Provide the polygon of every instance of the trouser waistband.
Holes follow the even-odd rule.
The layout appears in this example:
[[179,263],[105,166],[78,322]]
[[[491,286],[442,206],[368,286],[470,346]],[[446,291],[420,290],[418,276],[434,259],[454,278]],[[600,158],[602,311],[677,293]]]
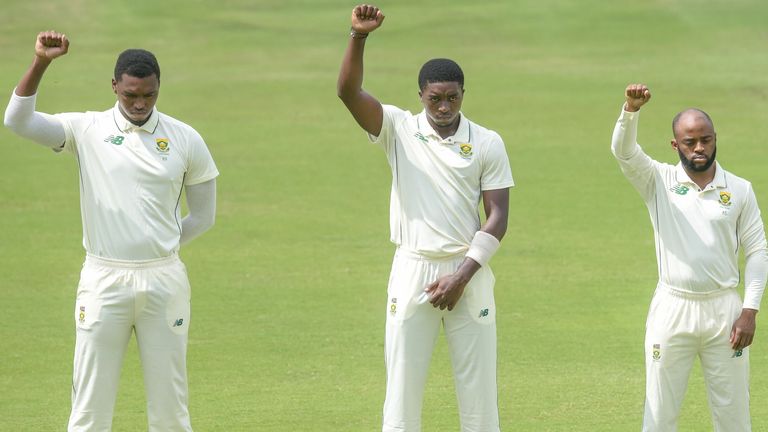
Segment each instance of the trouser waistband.
[[401,247],[398,247],[395,254],[398,257],[402,257],[415,260],[421,260],[435,262],[443,262],[452,261],[464,258],[466,252],[462,252],[457,254],[436,257],[424,255],[412,250]]
[[100,257],[87,253],[85,262],[113,268],[131,268],[135,269],[140,268],[148,268],[157,267],[169,264],[179,260],[178,255],[175,253],[166,257],[144,260],[122,260]]
[[704,292],[695,292],[684,290],[661,283],[657,284],[657,290],[665,292],[677,297],[695,300],[703,300],[723,296],[735,292],[735,288],[725,288]]

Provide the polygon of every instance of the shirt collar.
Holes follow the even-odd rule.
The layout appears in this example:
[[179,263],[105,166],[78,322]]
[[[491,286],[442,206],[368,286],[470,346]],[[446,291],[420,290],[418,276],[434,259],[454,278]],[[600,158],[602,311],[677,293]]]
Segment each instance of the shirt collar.
[[135,125],[123,115],[119,108],[119,102],[116,103],[113,109],[113,116],[116,126],[124,133],[136,130],[143,130],[149,133],[154,133],[159,123],[159,115],[156,106],[154,107],[148,120],[143,125],[139,126]]
[[470,135],[469,120],[460,111],[460,123],[454,135],[444,139],[433,129],[428,120],[425,110],[423,110],[417,117],[417,122],[419,131],[424,136],[433,136],[438,140],[449,144],[454,142],[467,143],[470,141]]
[[[714,177],[712,181],[707,187],[718,188],[723,188],[727,187],[724,171],[717,161],[715,161],[715,173]],[[676,181],[679,183],[687,183],[696,184],[688,175],[682,165],[682,162],[678,162],[676,166]]]

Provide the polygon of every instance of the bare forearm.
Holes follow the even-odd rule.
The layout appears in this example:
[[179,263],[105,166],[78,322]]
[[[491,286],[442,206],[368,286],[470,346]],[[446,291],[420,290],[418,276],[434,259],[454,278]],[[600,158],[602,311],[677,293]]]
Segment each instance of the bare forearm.
[[362,91],[363,73],[363,60],[365,43],[365,39],[351,38],[350,38],[343,60],[337,83],[337,94],[345,103],[356,96]]
[[501,215],[500,212],[493,212],[490,216],[482,226],[480,230],[492,235],[501,241],[505,234],[507,229],[508,223],[508,219],[507,215]]
[[491,190],[483,191],[482,195],[486,221],[482,226],[480,230],[492,235],[498,240],[501,241],[505,234],[508,226],[509,204],[509,188]]
[[35,58],[27,71],[22,77],[17,86],[15,92],[19,96],[31,96],[37,93],[39,85],[46,70],[52,61],[35,55]]

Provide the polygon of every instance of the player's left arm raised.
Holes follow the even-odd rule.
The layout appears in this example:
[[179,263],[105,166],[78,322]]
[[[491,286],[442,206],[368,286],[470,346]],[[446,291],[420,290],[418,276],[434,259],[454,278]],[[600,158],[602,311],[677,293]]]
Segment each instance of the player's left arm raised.
[[428,286],[425,290],[430,297],[430,303],[436,308],[452,310],[460,299],[467,284],[478,270],[489,261],[498,248],[501,240],[506,233],[509,207],[509,188],[483,191],[482,195],[486,221],[481,228],[475,235],[465,259],[455,273],[440,278]]

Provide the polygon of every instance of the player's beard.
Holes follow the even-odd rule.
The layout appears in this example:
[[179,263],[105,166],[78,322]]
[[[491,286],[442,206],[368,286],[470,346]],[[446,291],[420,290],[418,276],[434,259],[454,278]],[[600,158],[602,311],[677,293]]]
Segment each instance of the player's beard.
[[678,149],[679,157],[683,165],[688,169],[695,172],[704,172],[708,170],[712,165],[715,161],[716,156],[717,148],[715,147],[711,156],[712,157],[708,157],[706,163],[703,165],[697,165],[693,163],[693,161],[685,157],[683,153]]

